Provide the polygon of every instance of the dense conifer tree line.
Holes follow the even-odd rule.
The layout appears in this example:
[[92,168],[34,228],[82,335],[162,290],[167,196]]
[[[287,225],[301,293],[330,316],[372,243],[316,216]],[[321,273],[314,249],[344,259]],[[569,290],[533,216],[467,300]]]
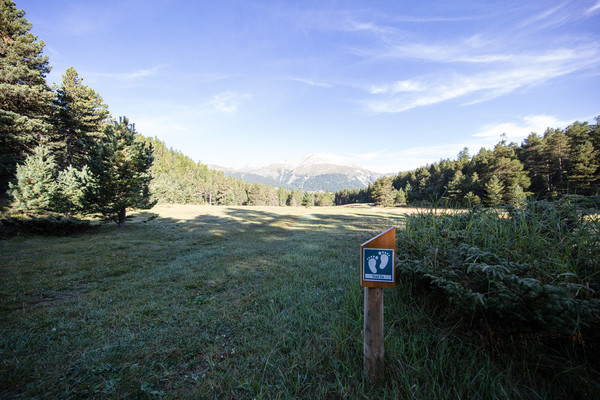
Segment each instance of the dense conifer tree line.
[[336,193],[336,204],[345,204],[359,202],[373,202],[378,205],[388,206],[392,204],[422,204],[433,203],[458,206],[465,206],[481,204],[488,206],[507,204],[517,205],[530,196],[539,199],[560,197],[568,194],[589,195],[600,194],[600,117],[596,117],[595,124],[576,122],[563,129],[548,128],[542,135],[533,132],[519,145],[501,140],[492,150],[483,148],[475,156],[470,156],[467,148],[463,149],[455,160],[448,159],[399,174],[391,179],[386,177],[378,179],[372,186],[362,191],[341,191]]

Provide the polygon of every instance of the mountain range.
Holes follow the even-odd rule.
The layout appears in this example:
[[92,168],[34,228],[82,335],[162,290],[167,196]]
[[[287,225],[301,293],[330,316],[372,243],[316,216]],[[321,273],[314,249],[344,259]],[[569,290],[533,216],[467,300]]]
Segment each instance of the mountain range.
[[356,165],[345,162],[342,158],[328,153],[306,155],[301,161],[282,162],[260,167],[247,167],[239,169],[235,169],[212,165],[208,165],[210,168],[222,171],[228,176],[240,178],[247,182],[264,184],[291,190],[316,191],[328,191],[333,192],[345,189],[360,189],[366,187],[384,174],[367,170]]

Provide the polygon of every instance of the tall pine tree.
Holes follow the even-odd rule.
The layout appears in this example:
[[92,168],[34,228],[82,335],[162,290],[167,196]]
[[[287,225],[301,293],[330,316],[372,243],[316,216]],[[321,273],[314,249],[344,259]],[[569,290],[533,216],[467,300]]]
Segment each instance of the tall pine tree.
[[103,102],[102,98],[92,89],[82,84],[82,80],[74,68],[70,67],[66,71],[62,78],[61,86],[56,87],[55,111],[53,116],[54,128],[52,139],[56,154],[59,155],[59,165],[79,168],[83,167],[88,161],[94,146],[93,139],[102,136],[109,116],[108,108]]
[[377,179],[373,186],[372,190],[372,194],[375,205],[380,206],[386,207],[390,207],[394,205],[395,198],[395,194],[394,189],[391,178],[385,177]]
[[548,169],[547,179],[549,191],[559,193],[567,193],[567,167],[569,163],[569,156],[571,149],[569,138],[565,134],[563,130],[548,128],[544,134],[543,140]]
[[54,158],[50,153],[47,147],[40,145],[34,149],[33,154],[27,157],[23,164],[18,165],[16,176],[16,183],[9,183],[10,188],[9,193],[13,199],[12,210],[17,211],[35,214],[53,209],[55,196],[57,185],[55,180],[56,170],[56,164]]
[[599,168],[600,164],[597,153],[590,140],[572,147],[570,158],[569,179],[570,187],[570,191],[579,194],[588,195],[598,191],[596,185],[597,176],[596,172]]
[[10,0],[0,0],[0,197],[3,197],[8,187],[8,183],[14,178],[17,164],[22,163],[25,159],[48,133],[51,127],[49,120],[51,109],[52,94],[44,79],[50,70],[47,56],[42,55],[44,43],[30,32],[32,25],[26,20],[24,11],[16,9],[15,3]]
[[504,186],[497,176],[493,175],[490,179],[485,185],[485,194],[486,205],[493,207],[500,205],[502,201],[504,190]]
[[113,123],[106,128],[104,137],[98,140],[98,155],[90,164],[92,172],[97,180],[97,187],[93,201],[95,211],[102,215],[107,219],[114,221],[122,228],[125,224],[127,208],[150,208],[153,204],[150,200],[149,184],[151,179],[149,171],[154,158],[151,144],[137,139],[134,127],[130,125],[128,119],[124,117],[117,123]]

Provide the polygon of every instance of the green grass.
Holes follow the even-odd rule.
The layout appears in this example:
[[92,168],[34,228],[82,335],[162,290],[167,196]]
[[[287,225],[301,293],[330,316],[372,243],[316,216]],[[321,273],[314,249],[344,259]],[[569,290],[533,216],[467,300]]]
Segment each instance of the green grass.
[[[484,332],[466,329],[445,315],[444,310],[414,294],[412,285],[401,283],[397,289],[385,289],[385,377],[378,387],[365,380],[362,370],[362,329],[363,295],[359,274],[359,245],[391,225],[403,226],[404,215],[365,208],[299,208],[164,206],[150,211],[160,216],[148,221],[150,213],[141,213],[122,230],[106,224],[84,234],[62,237],[18,236],[0,241],[0,398],[222,398],[309,399],[376,398],[380,399],[519,398],[561,398],[594,393],[589,388],[598,388],[598,375],[581,361],[579,346],[556,350],[534,338],[511,338],[499,341]],[[581,378],[568,385],[552,378],[566,371]]]

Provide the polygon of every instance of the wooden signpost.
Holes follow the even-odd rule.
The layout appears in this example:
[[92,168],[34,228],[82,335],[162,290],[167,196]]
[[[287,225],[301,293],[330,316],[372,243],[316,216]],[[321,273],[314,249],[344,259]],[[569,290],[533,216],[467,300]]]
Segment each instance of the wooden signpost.
[[383,373],[384,347],[383,300],[383,288],[392,288],[396,287],[395,276],[395,228],[391,228],[361,245],[361,286],[365,287],[364,310],[364,367],[365,373],[372,382],[376,382]]

